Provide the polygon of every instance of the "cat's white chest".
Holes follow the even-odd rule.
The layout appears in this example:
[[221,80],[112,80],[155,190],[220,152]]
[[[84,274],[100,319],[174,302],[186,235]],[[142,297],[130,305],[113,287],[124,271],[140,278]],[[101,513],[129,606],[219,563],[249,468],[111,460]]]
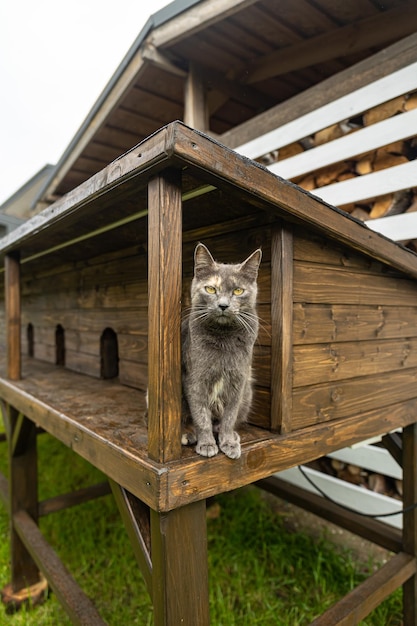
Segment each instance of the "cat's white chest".
[[225,383],[223,377],[222,377],[215,381],[211,389],[209,396],[209,405],[213,407],[218,407],[218,408],[223,406],[222,397],[224,390]]

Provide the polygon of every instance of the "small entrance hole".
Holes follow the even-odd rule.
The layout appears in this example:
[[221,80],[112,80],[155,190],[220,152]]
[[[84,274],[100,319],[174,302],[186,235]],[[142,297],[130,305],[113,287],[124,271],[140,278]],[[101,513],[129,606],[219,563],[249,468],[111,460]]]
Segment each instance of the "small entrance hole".
[[100,344],[101,366],[101,377],[105,379],[111,379],[117,377],[119,373],[119,363],[118,344],[117,335],[114,330],[110,328],[106,328],[101,335]]
[[65,365],[65,330],[59,323],[56,327],[55,334],[56,359],[56,365],[63,366]]

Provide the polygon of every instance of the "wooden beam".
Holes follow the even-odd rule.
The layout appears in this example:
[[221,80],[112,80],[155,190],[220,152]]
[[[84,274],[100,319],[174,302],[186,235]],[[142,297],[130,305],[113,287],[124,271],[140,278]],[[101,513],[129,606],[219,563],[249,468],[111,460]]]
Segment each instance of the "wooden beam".
[[7,360],[7,375],[10,380],[19,380],[21,377],[21,324],[20,281],[20,264],[19,253],[13,252],[5,256],[5,297],[6,319]]
[[337,58],[355,54],[362,51],[409,35],[417,30],[417,8],[413,2],[408,5],[399,7],[348,25],[324,34],[274,52],[248,66],[244,81],[251,84]]
[[271,430],[286,433],[291,431],[292,401],[292,375],[293,361],[292,354],[293,334],[292,330],[293,324],[293,235],[289,226],[283,226],[273,228],[271,246],[271,384]]
[[[312,622],[309,626],[351,626],[358,623],[363,619],[387,597],[406,581],[416,574],[416,562],[410,555],[400,552],[374,574],[345,596],[336,604]],[[416,624],[410,621],[407,625]]]
[[200,67],[191,61],[189,65],[189,70],[185,84],[184,97],[184,123],[193,128],[202,131],[208,130],[209,125],[207,101],[205,84]]
[[148,507],[138,499],[118,484],[111,480],[110,485],[117,505],[123,521],[133,549],[136,558],[148,589],[148,592],[152,598],[152,572],[151,549],[150,524],[150,511]]
[[390,526],[378,520],[367,518],[354,512],[345,509],[315,493],[310,492],[303,488],[282,479],[277,474],[255,483],[258,487],[318,516],[386,549],[395,552],[400,552],[402,548],[401,531]]
[[190,37],[214,24],[227,18],[249,6],[259,1],[257,0],[204,0],[199,2],[195,5],[166,22],[154,30],[150,35],[148,39],[156,48],[161,48],[165,46],[171,46],[184,37]]
[[90,599],[85,595],[64,566],[53,549],[45,540],[32,518],[24,511],[17,511],[13,517],[13,523],[21,539],[50,584],[56,595],[74,624],[81,626],[88,624],[92,626],[105,626],[105,622],[101,618]]
[[149,456],[156,461],[162,463],[179,458],[181,454],[181,388],[180,337],[182,282],[182,221],[181,174],[179,170],[166,170],[149,182],[149,221],[148,258],[149,324],[148,367],[149,377],[148,446]]
[[263,134],[299,118],[304,115],[321,107],[329,102],[342,97],[364,86],[417,61],[417,32],[401,41],[354,65],[334,75],[329,78],[263,113],[224,133],[220,138],[223,143],[233,148],[242,145]]
[[[413,560],[415,565],[417,562],[417,510],[415,506],[417,502],[417,424],[415,423],[405,428],[403,432],[403,505],[405,509],[412,507],[403,514],[403,549]],[[417,622],[417,575],[414,571],[414,576],[406,581],[403,587],[403,596],[404,626],[414,626]]]
[[208,626],[210,621],[209,614],[208,577],[206,522],[206,501],[200,501],[163,514],[151,510],[151,528],[153,572],[153,598],[155,626]]
[[142,58],[149,63],[169,73],[180,77],[181,78],[187,78],[187,72],[169,59],[166,54],[164,54],[159,50],[151,43],[145,43],[144,47],[142,51]]

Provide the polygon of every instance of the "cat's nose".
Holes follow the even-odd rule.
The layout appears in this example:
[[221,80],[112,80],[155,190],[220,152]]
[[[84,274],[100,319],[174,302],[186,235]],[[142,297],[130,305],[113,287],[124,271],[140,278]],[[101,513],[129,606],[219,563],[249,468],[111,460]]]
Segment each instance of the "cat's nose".
[[228,308],[229,308],[229,305],[227,304],[220,304],[218,305],[221,310],[224,311]]

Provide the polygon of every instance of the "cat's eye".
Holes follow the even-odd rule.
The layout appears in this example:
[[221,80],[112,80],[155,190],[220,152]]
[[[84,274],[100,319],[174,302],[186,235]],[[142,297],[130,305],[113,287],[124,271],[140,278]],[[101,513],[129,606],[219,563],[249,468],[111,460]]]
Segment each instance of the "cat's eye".
[[243,288],[236,288],[233,290],[233,294],[237,296],[239,296],[243,294],[244,290]]
[[212,295],[216,293],[216,289],[212,286],[207,286],[206,285],[205,290],[207,293]]

